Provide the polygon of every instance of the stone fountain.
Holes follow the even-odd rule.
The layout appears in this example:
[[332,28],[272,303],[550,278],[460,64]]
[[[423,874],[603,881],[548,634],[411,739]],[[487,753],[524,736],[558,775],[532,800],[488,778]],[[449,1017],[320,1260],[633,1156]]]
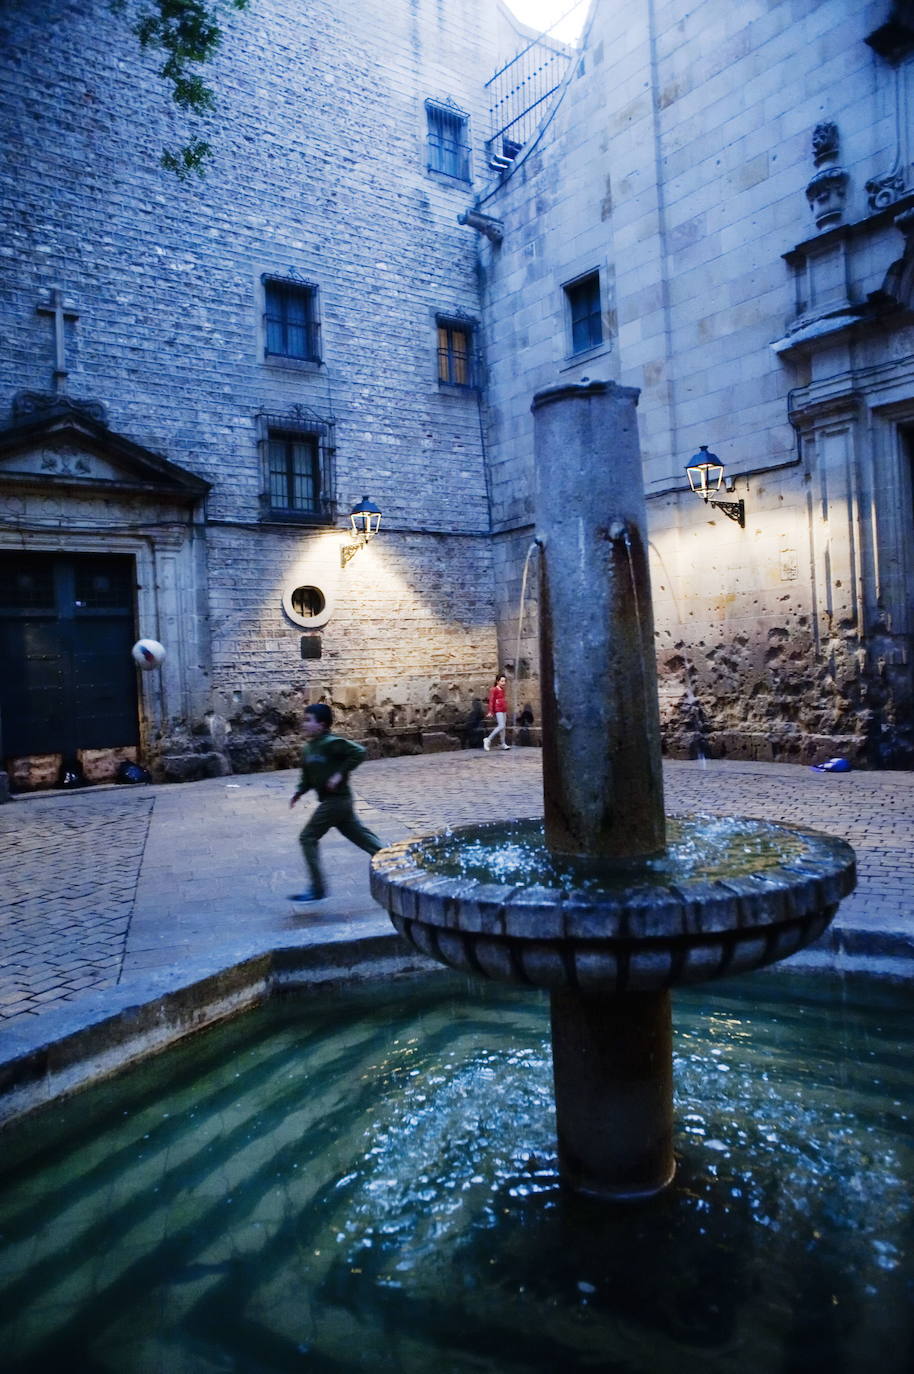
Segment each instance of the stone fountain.
[[665,1188],[674,1175],[671,988],[761,967],[789,956],[821,935],[855,882],[854,853],[844,842],[815,832],[757,821],[712,822],[707,818],[671,818],[669,844],[664,808],[653,627],[635,390],[603,381],[546,388],[534,397],[537,538],[541,548],[540,632],[545,822],[470,827],[390,846],[372,859],[371,893],[387,909],[397,930],[416,948],[456,970],[549,990],[559,1163],[563,1180],[578,1191],[613,1198],[642,1198]]

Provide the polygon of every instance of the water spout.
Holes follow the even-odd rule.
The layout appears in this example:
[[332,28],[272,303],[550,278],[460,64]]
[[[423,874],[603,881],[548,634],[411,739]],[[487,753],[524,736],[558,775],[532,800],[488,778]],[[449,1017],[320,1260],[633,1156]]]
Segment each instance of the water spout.
[[514,670],[512,681],[512,740],[516,743],[518,711],[517,688],[521,658],[521,645],[528,573],[531,558],[534,553],[542,550],[542,542],[535,537],[529,545],[524,561],[519,602]]
[[542,541],[540,603],[544,797],[547,844],[554,853],[614,861],[656,854],[664,850],[665,832],[659,715],[646,542],[646,511],[642,486],[631,477],[640,467],[636,412],[638,391],[602,381],[551,387],[534,397],[537,534]]

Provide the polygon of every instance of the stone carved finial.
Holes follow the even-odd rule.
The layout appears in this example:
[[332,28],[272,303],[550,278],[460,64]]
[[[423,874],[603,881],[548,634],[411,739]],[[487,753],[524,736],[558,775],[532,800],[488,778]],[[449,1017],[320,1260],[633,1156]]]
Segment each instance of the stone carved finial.
[[848,177],[848,173],[841,167],[826,167],[816,173],[806,188],[806,195],[814,215],[817,228],[821,230],[839,224],[843,219]]
[[838,159],[839,135],[837,125],[830,121],[824,121],[815,126],[812,136],[812,146],[814,162],[817,167],[826,161]]
[[819,169],[807,185],[806,193],[818,229],[826,229],[840,223],[843,217],[848,178],[848,172],[836,165],[839,152],[839,133],[837,125],[831,121],[823,121],[815,126],[812,136],[812,148],[814,163]]

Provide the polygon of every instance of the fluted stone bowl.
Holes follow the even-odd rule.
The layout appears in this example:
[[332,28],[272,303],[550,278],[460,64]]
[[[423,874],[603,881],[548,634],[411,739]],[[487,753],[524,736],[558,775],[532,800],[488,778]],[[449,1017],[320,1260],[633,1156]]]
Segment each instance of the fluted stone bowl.
[[[454,969],[492,979],[546,988],[610,994],[657,990],[747,971],[784,959],[818,938],[855,885],[855,853],[844,841],[814,831],[752,820],[713,823],[745,828],[723,854],[706,863],[663,858],[598,875],[592,870],[544,866],[540,861],[503,862],[505,853],[525,853],[518,837],[541,835],[542,822],[532,821],[464,827],[391,845],[373,857],[370,878],[372,895],[388,911],[398,932],[419,951]],[[667,821],[708,842],[710,819],[684,817]],[[537,881],[544,871],[556,875],[554,885]]]

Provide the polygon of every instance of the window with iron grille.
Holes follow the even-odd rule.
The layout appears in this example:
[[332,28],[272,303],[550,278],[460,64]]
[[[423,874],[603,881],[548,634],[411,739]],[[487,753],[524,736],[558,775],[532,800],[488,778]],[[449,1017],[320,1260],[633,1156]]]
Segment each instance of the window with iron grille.
[[263,518],[272,521],[300,523],[333,523],[336,513],[335,472],[335,421],[332,415],[323,415],[302,404],[295,404],[287,412],[275,413],[260,410],[255,417],[263,474],[261,505]]
[[428,130],[428,169],[465,182],[470,181],[468,129],[468,117],[457,109],[427,101],[426,106]]
[[317,516],[321,514],[321,488],[318,436],[270,429],[267,442],[268,462],[268,501],[271,512]]
[[317,315],[317,290],[315,286],[286,279],[266,277],[264,281],[264,321],[265,349],[267,357],[291,359],[316,363],[320,361],[319,325]]
[[569,309],[571,342],[571,353],[576,354],[598,346],[603,342],[603,330],[600,291],[600,272],[594,272],[578,279],[564,287]]
[[438,376],[439,382],[468,388],[473,385],[472,351],[473,333],[471,324],[465,321],[457,321],[441,318],[437,319],[437,342]]

